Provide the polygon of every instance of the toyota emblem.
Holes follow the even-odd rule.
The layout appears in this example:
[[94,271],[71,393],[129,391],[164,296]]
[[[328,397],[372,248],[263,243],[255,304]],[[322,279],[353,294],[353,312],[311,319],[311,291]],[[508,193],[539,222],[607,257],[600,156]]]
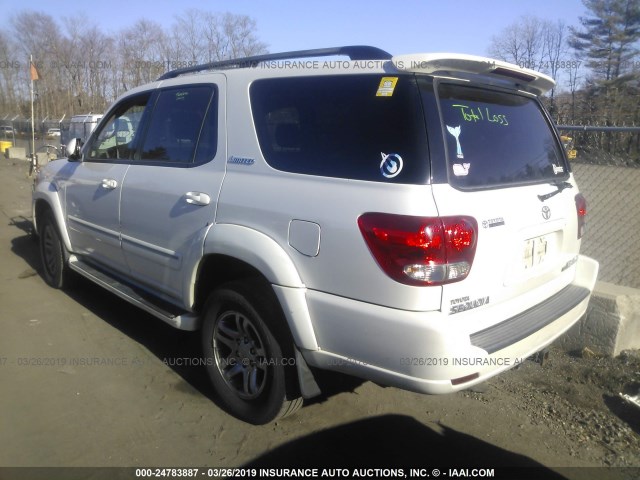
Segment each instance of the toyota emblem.
[[542,209],[542,215],[545,220],[549,220],[549,219],[551,216],[551,211],[549,207],[547,206],[543,206]]

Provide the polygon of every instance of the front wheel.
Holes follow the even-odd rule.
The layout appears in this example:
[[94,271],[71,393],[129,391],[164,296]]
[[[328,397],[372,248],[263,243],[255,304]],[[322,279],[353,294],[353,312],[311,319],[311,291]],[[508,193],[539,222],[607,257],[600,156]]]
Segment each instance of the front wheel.
[[47,212],[42,216],[39,234],[39,244],[42,262],[42,271],[45,282],[52,287],[57,288],[62,288],[66,285],[69,275],[69,271],[66,262],[64,248],[61,238],[51,212]]
[[207,303],[202,333],[203,348],[208,373],[214,388],[224,406],[233,415],[252,424],[265,424],[275,419],[292,413],[303,404],[295,384],[295,360],[293,356],[293,344],[278,305],[267,287],[232,283],[223,286],[214,291]]

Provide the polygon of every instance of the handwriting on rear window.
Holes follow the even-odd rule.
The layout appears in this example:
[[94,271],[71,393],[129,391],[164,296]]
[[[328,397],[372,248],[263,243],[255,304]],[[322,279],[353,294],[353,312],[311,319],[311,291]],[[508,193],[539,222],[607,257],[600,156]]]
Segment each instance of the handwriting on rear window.
[[502,114],[491,111],[489,107],[474,107],[458,104],[456,104],[451,106],[458,109],[463,119],[468,122],[479,122],[483,121],[503,126],[508,126],[509,124],[506,114]]

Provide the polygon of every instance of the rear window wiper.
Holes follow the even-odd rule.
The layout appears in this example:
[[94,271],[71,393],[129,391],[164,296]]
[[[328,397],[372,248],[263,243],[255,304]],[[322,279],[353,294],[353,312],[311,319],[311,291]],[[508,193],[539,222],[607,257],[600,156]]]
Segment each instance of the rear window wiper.
[[543,202],[548,199],[563,191],[563,190],[568,188],[572,188],[573,186],[572,184],[566,181],[561,181],[557,182],[552,182],[552,185],[556,186],[557,190],[554,191],[543,195],[538,195],[539,200]]

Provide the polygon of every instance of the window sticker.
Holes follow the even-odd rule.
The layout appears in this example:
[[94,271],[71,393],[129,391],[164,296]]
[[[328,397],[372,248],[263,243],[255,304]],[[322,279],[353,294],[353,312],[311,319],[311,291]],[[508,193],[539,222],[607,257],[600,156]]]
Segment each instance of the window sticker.
[[398,77],[383,77],[380,82],[376,95],[377,96],[388,97],[392,96],[396,85],[398,81]]
[[456,148],[457,146],[456,154],[457,158],[462,159],[464,158],[462,151],[461,145],[459,139],[461,132],[461,126],[459,125],[456,127],[452,127],[447,125],[447,129],[451,135],[453,135],[456,140]]
[[394,153],[388,154],[381,152],[382,160],[380,166],[380,170],[383,176],[390,179],[395,177],[401,173],[403,166],[403,161],[400,155]]
[[564,167],[562,166],[557,166],[554,164],[552,164],[554,174],[556,175],[560,173],[564,173]]
[[471,163],[463,163],[461,164],[453,164],[453,171],[454,175],[459,176],[467,176],[469,172],[470,164]]

